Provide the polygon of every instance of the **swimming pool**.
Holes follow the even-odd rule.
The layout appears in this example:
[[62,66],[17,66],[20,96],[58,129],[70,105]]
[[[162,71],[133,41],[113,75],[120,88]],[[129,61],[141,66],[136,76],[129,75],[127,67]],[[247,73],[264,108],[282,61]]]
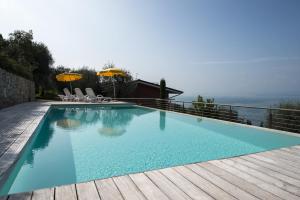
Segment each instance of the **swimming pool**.
[[186,164],[253,153],[300,144],[300,137],[291,136],[272,131],[222,121],[147,108],[135,106],[98,106],[92,105],[74,106],[55,106],[51,107],[46,117],[35,132],[30,141],[26,146],[21,156],[0,191],[1,195],[33,190],[109,177]]

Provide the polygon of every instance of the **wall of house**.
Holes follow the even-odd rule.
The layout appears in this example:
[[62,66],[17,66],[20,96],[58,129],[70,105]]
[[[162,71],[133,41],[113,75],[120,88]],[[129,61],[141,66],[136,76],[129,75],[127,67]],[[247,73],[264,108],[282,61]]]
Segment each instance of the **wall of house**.
[[[155,87],[153,87],[146,85],[142,84],[138,84],[136,87],[136,88],[133,93],[130,94],[130,97],[133,98],[160,98],[160,89]],[[167,95],[168,97],[168,94]]]
[[24,78],[8,72],[0,68],[0,109],[6,107],[21,103],[35,100],[35,89],[34,82],[26,79]]

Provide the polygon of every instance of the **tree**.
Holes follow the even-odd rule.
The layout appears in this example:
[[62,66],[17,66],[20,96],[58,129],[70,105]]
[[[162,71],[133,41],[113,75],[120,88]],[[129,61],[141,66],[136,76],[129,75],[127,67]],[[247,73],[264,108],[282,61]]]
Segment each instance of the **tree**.
[[50,72],[50,68],[52,65],[54,61],[51,54],[48,49],[47,46],[42,43],[35,43],[33,44],[34,50],[34,57],[36,64],[37,67],[33,70],[33,79],[35,83],[36,87],[36,89],[40,90],[42,97],[44,93],[45,88],[46,89],[52,88],[51,87],[49,83],[50,83],[50,75],[49,77]]
[[87,66],[83,66],[82,68],[74,70],[72,70],[76,73],[82,74],[82,79],[81,79],[77,81],[72,82],[72,84],[74,87],[75,88],[80,88],[83,92],[85,89],[86,88],[92,88],[95,92],[95,93],[99,94],[101,91],[100,92],[100,87],[98,83],[98,76],[96,75],[96,71],[93,69],[89,69],[89,67]]
[[[126,96],[128,88],[128,83],[133,80],[133,78],[130,71],[126,69],[122,68],[120,69],[124,72],[125,76],[104,77],[101,77],[99,83],[100,81],[100,91],[107,96],[114,96],[114,89],[115,91],[116,97],[122,97]],[[103,66],[103,70],[110,68],[116,68],[115,64],[111,63],[108,63]]]
[[31,73],[36,67],[36,63],[34,59],[33,40],[33,34],[31,30],[28,32],[18,30],[11,33],[9,35],[7,52],[8,56],[16,61],[24,67],[24,69]]
[[193,107],[196,109],[204,109],[205,105],[205,103],[203,97],[200,95],[198,95],[196,101],[197,102],[193,102]]
[[8,71],[24,77],[25,78],[32,80],[35,82],[36,89],[41,88],[42,92],[47,88],[50,88],[49,82],[50,78],[49,76],[50,72],[50,68],[54,62],[51,54],[46,45],[42,43],[38,43],[33,41],[33,33],[30,29],[28,32],[20,30],[17,30],[9,34],[9,37],[6,41],[1,34],[0,39],[0,67],[1,67]]
[[232,121],[239,122],[238,116],[238,112],[237,111],[219,106],[216,106],[218,105],[214,103],[214,98],[209,98],[205,100],[202,96],[198,95],[197,99],[192,104],[193,108],[197,111],[196,112],[195,114],[207,117],[215,118],[220,119],[224,119],[228,121]]
[[161,79],[160,82],[160,99],[166,99],[167,98],[166,89],[166,83],[165,79]]
[[32,79],[32,70],[33,72],[35,62],[32,53],[32,31],[27,32],[23,31],[16,31],[10,34],[8,39],[4,39],[1,34],[0,41],[0,67],[8,71],[24,77],[28,79]]
[[103,70],[110,68],[115,68],[115,64],[113,62],[109,62],[105,64],[104,63]]

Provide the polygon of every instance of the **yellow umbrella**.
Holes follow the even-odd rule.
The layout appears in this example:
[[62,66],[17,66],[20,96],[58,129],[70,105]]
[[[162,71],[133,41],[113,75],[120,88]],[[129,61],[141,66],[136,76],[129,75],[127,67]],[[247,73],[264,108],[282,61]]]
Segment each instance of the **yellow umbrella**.
[[58,81],[63,82],[70,82],[70,86],[71,92],[72,94],[72,87],[71,82],[73,81],[80,80],[82,77],[82,75],[77,73],[63,73],[56,75],[57,82]]
[[[125,77],[126,75],[126,74],[123,70],[116,68],[110,68],[103,70],[99,72],[97,72],[97,76],[111,77],[111,78],[115,76],[121,76]],[[115,96],[115,85],[113,80],[112,79],[114,92],[114,98]]]
[[117,76],[126,76],[126,74],[123,70],[116,68],[110,68],[103,70],[99,72],[97,72],[97,75],[100,76],[110,77]]

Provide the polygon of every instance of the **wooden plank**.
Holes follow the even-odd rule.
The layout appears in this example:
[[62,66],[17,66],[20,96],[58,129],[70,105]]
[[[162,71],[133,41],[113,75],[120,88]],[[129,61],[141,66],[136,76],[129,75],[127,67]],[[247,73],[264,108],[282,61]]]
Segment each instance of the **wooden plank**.
[[168,179],[159,172],[157,171],[150,171],[144,173],[166,194],[170,199],[179,200],[191,200],[191,198],[187,195],[175,185]]
[[272,155],[272,156],[277,158],[281,160],[282,161],[289,163],[290,163],[294,166],[299,166],[299,161],[296,159],[288,155],[284,155],[280,152],[273,151],[269,151],[264,153],[271,155]]
[[280,198],[276,196],[271,193],[264,190],[256,185],[245,180],[221,168],[215,163],[212,163],[207,162],[199,164],[200,166],[213,173],[227,181],[235,185],[245,191],[261,199],[265,199],[280,200]]
[[300,156],[284,151],[280,149],[281,150],[277,150],[273,151],[272,152],[277,154],[286,159],[290,160],[294,162],[300,163]]
[[274,153],[271,152],[273,151],[270,151],[266,152],[261,153],[263,154],[259,154],[257,155],[268,157],[266,158],[271,158],[277,161],[278,162],[283,163],[281,164],[286,164],[286,165],[294,167],[299,168],[299,164],[286,159],[284,159],[278,156],[278,154]]
[[[270,170],[266,170],[262,168],[258,169],[254,169],[255,165],[248,162],[239,158],[234,158],[236,159],[225,160],[228,162],[232,162],[232,163],[235,167],[244,171],[265,181],[275,185],[285,190],[297,195],[300,195],[300,188],[295,187],[294,185],[297,184],[298,180],[290,178],[291,177],[285,176]],[[275,176],[281,177],[280,176],[280,175],[286,178],[286,180],[284,181],[274,177]],[[292,184],[288,182],[292,182],[294,184]],[[251,167],[248,166],[250,165]]]
[[200,165],[195,164],[187,165],[187,167],[191,169],[193,171],[207,180],[208,180],[216,185],[225,191],[233,196],[238,199],[258,199],[258,198],[247,192],[234,185],[223,179],[219,177],[207,170],[200,166],[202,165],[198,164]]
[[287,148],[280,149],[282,150],[295,155],[300,156],[300,150],[298,149],[292,148],[294,147],[291,147]]
[[285,168],[279,167],[275,165],[270,164],[254,158],[252,157],[247,156],[243,157],[240,157],[240,158],[252,163],[254,163],[258,166],[266,168],[280,173],[286,175],[290,177],[294,177],[298,179],[299,181],[300,175],[300,174],[295,173]]
[[68,185],[56,187],[55,190],[55,200],[77,200],[76,189],[74,184],[70,185]]
[[265,180],[258,178],[257,177],[247,173],[247,170],[245,171],[235,167],[237,165],[230,163],[232,162],[226,162],[229,160],[223,160],[221,161],[214,161],[211,163],[219,163],[222,168],[246,180],[251,183],[255,184],[265,190],[283,199],[288,199],[286,200],[293,199],[298,199],[299,197],[279,187],[274,185],[274,184],[267,182]]
[[44,189],[33,191],[32,200],[54,200],[54,188],[47,188],[49,189]]
[[188,180],[207,193],[211,196],[216,199],[225,199],[223,200],[230,199],[230,200],[237,199],[227,193],[223,190],[218,187],[212,183],[203,178],[188,168],[183,166],[179,166],[174,168],[175,170]]
[[297,174],[299,174],[300,176],[300,172],[298,168],[287,164],[279,161],[278,159],[273,158],[269,156],[268,157],[261,155],[255,154],[251,154],[253,155],[249,155],[247,156],[258,160],[269,164],[272,165],[282,168],[286,169],[291,172]]
[[202,190],[197,187],[173,169],[171,168],[165,168],[167,169],[158,170],[182,190],[193,199],[214,199]]
[[97,180],[95,182],[99,193],[102,200],[121,200],[123,199],[121,194],[120,192],[113,181],[112,177],[107,179]]
[[296,145],[298,146],[293,146],[293,148],[298,149],[300,150],[300,145]]
[[124,198],[124,199],[133,200],[146,199],[146,198],[136,186],[133,182],[129,176],[122,176],[118,177],[114,177],[113,179],[116,185]]
[[76,188],[78,197],[78,200],[88,200],[92,199],[95,200],[99,199],[100,200],[100,196],[99,195],[94,181],[89,181],[91,182],[88,182],[76,184]]
[[27,193],[22,193],[14,194],[9,196],[9,200],[31,200],[32,194],[32,192],[25,192]]
[[169,199],[151,180],[145,175],[143,173],[139,173],[137,174],[133,174],[129,175],[130,177],[143,194],[145,195],[147,199],[151,200],[151,199],[155,200],[158,199],[165,200]]
[[[255,170],[259,171],[267,175],[283,181],[292,185],[299,185],[300,187],[300,178],[298,175],[298,174],[291,175],[289,176],[284,174],[285,171],[280,169],[280,167],[278,170],[274,170],[257,164],[242,158],[238,158],[240,157],[232,159],[233,161],[238,162],[238,163],[251,168]],[[279,171],[281,172],[278,172]]]

